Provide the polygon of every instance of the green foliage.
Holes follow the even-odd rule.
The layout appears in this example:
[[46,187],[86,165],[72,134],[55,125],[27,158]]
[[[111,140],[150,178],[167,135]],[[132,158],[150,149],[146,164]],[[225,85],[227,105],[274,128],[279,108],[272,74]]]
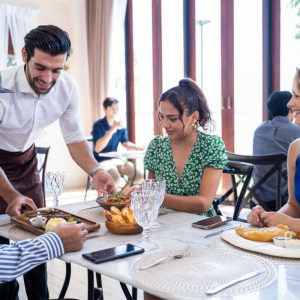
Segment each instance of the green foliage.
[[[291,7],[296,9],[297,11],[297,16],[300,16],[300,0],[290,0],[290,5]],[[296,24],[296,29],[297,27],[298,31],[295,36],[296,39],[300,39],[300,22]]]

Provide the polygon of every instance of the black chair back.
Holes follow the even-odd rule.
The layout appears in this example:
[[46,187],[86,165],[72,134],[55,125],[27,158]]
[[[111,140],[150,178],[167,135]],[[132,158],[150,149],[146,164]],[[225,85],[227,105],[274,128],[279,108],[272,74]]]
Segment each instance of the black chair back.
[[252,164],[242,162],[238,162],[229,160],[223,170],[223,173],[231,175],[232,187],[224,194],[219,198],[214,200],[213,203],[214,209],[216,210],[217,214],[222,215],[219,206],[222,203],[232,194],[234,195],[234,201],[235,207],[233,217],[234,220],[237,220],[241,208],[241,204],[244,198],[248,188],[251,178],[252,178],[253,166]]
[[44,196],[44,206],[46,206],[45,193],[45,176],[47,161],[50,148],[51,147],[36,147],[38,163],[38,168],[40,175]]
[[287,156],[284,154],[257,155],[252,156],[250,155],[243,155],[235,154],[231,152],[226,152],[229,160],[239,162],[244,162],[249,163],[255,165],[270,165],[270,169],[256,182],[249,188],[249,192],[247,195],[247,201],[251,197],[253,202],[262,206],[265,210],[270,211],[270,207],[261,199],[257,193],[257,191],[273,174],[277,174],[276,185],[276,210],[280,209],[283,205],[282,201],[281,190],[282,168],[283,163],[287,162]]

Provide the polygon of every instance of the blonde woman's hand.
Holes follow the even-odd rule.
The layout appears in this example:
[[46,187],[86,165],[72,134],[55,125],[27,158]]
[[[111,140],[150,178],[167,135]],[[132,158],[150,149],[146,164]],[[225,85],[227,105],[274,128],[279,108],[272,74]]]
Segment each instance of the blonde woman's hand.
[[263,227],[264,225],[263,221],[261,219],[261,214],[265,212],[265,210],[260,206],[258,205],[253,208],[252,209],[250,213],[247,218],[248,223],[255,226]]

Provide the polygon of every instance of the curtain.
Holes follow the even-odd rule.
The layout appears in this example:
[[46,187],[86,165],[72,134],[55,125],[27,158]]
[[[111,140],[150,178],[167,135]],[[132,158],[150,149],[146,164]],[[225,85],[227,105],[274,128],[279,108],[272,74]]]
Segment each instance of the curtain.
[[37,23],[37,10],[32,8],[15,6],[11,5],[6,5],[6,13],[8,25],[10,32],[16,61],[17,65],[21,65],[23,63],[21,55],[21,50],[24,45],[24,36],[32,29],[36,27]]
[[111,63],[113,32],[114,32],[113,27],[119,23],[118,20],[115,25],[114,20],[118,19],[118,14],[114,13],[123,6],[123,12],[125,17],[126,6],[127,0],[104,0],[98,1],[90,0],[86,0],[87,12],[87,32],[88,50],[89,70],[90,86],[92,106],[93,120],[98,119],[102,110],[102,102],[108,95],[110,76],[110,69],[113,67]]
[[0,70],[5,69],[7,66],[8,46],[8,31],[9,33],[8,25],[6,17],[6,6],[4,5],[0,5],[0,51]]

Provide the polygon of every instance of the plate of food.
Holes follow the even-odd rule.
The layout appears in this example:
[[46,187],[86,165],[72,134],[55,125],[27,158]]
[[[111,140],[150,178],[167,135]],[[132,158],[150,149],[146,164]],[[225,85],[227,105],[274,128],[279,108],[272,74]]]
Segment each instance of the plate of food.
[[[260,228],[256,227],[238,227],[234,229],[223,232],[221,236],[222,239],[235,246],[243,249],[272,256],[282,257],[289,258],[300,258],[300,253],[299,249],[296,249],[280,247],[274,244],[273,239],[277,237],[285,237],[286,232],[290,232],[288,226],[284,225],[276,225],[278,226]],[[297,241],[297,233],[292,232],[291,240]]]
[[111,207],[114,206],[120,209],[130,205],[131,201],[131,199],[130,195],[125,195],[120,193],[120,194],[113,195],[109,195],[97,198],[96,201],[100,206],[106,210],[110,210]]
[[88,232],[94,231],[100,228],[100,224],[73,214],[67,212],[60,209],[54,208],[46,208],[44,209],[27,211],[19,216],[11,217],[11,222],[35,234],[40,235],[44,233],[49,231],[53,231],[57,225],[64,223],[72,222],[81,223],[86,223]]
[[121,210],[114,206],[113,205],[110,209],[105,211],[106,223],[105,223],[107,228],[111,233],[123,235],[128,235],[141,233],[144,229],[138,224],[132,211],[129,207],[125,207],[121,209]]

